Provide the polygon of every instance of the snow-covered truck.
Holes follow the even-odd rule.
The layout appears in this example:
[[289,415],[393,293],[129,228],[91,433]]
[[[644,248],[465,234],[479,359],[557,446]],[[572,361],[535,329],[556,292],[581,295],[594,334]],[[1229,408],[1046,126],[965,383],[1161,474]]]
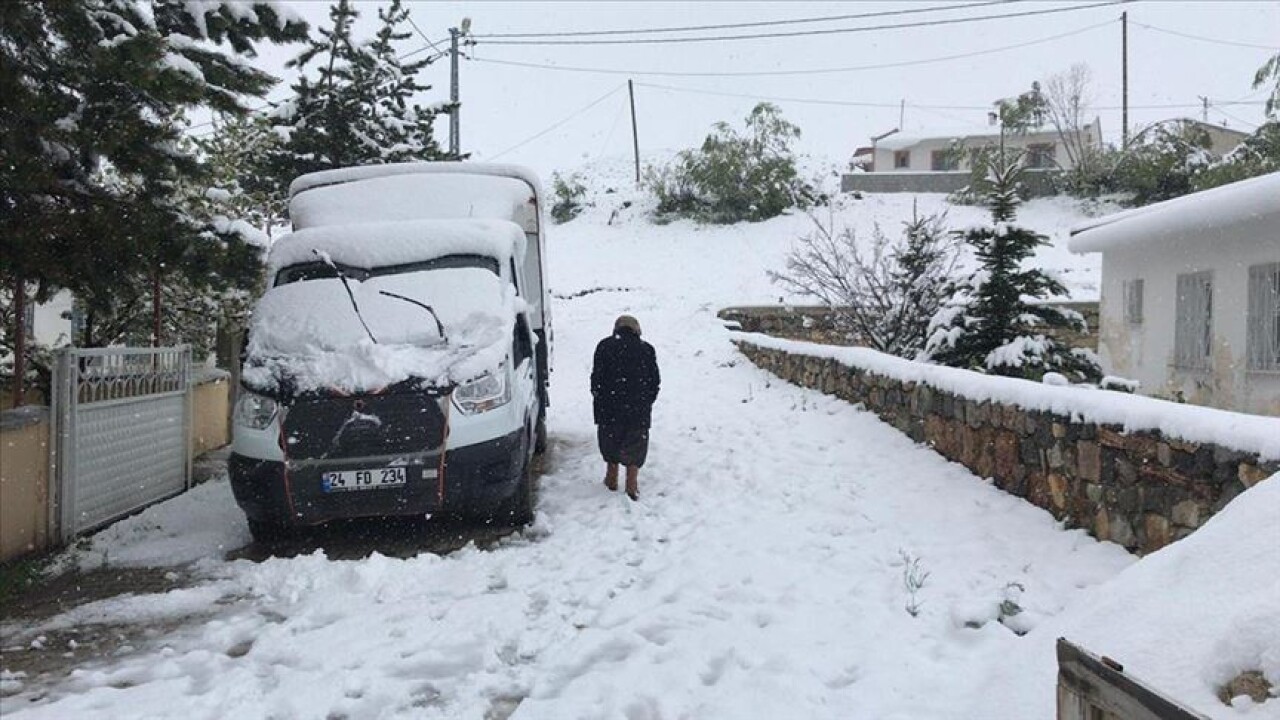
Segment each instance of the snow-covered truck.
[[256,539],[277,538],[292,529],[340,518],[418,515],[447,512],[522,523],[532,519],[534,488],[528,465],[545,444],[552,335],[544,263],[545,248],[540,183],[534,174],[520,167],[469,163],[405,163],[332,170],[299,177],[291,186],[290,213],[294,231],[275,242],[268,258],[269,288],[254,308],[245,350],[229,466],[232,489]]

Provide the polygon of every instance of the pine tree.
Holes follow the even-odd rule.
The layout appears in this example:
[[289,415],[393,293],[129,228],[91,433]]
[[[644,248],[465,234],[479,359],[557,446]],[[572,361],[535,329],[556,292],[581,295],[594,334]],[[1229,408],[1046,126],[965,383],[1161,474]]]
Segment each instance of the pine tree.
[[[307,48],[287,64],[300,71],[292,100],[281,105],[271,119],[284,139],[283,147],[272,154],[270,171],[282,193],[294,177],[319,170],[376,163],[445,159],[433,137],[434,110],[413,103],[414,96],[431,88],[418,82],[417,76],[432,60],[428,58],[404,64],[395,50],[395,43],[410,36],[399,29],[410,13],[396,0],[388,8],[379,10],[380,28],[374,39],[363,43],[353,39],[353,25],[358,13],[349,0],[341,0],[329,9],[330,27],[322,28]],[[306,70],[315,63],[315,78],[308,77]]]
[[1039,269],[1025,266],[1038,247],[1047,244],[1045,237],[1015,224],[1022,164],[1020,156],[1000,155],[991,163],[986,185],[987,204],[992,216],[992,225],[968,230],[963,237],[979,261],[979,269],[949,289],[950,298],[932,320],[925,358],[939,363],[999,375],[1036,379],[1050,371],[1062,373],[1078,381],[1095,379],[1100,373],[1092,352],[1071,348],[1052,335],[1051,330],[1085,330],[1083,318],[1074,311],[1045,304],[1045,300],[1067,294],[1060,282]]
[[4,173],[0,190],[0,279],[15,289],[14,297],[45,299],[57,288],[68,288],[89,304],[126,291],[121,279],[139,274],[161,274],[190,267],[179,262],[197,244],[215,237],[214,251],[237,241],[182,205],[180,186],[200,182],[205,171],[193,149],[181,144],[182,119],[189,110],[207,108],[234,115],[246,113],[245,98],[262,96],[276,82],[273,77],[244,63],[259,41],[288,42],[305,38],[306,23],[289,18],[271,3],[178,3],[159,0],[34,0],[0,6],[0,157]]

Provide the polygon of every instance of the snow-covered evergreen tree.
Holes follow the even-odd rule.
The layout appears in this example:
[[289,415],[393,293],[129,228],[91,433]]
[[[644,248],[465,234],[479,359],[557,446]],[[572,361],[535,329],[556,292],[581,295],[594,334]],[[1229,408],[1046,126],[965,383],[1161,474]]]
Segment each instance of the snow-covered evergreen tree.
[[1066,295],[1063,285],[1041,270],[1024,265],[1038,247],[1047,243],[1045,237],[1014,223],[1020,199],[1018,193],[1022,164],[1020,155],[1001,155],[990,164],[985,189],[993,224],[965,231],[964,240],[971,247],[980,265],[977,270],[950,288],[950,298],[932,318],[924,358],[942,364],[1000,375],[1037,379],[1048,371],[1059,372],[1079,381],[1096,378],[1100,374],[1096,359],[1091,351],[1071,348],[1048,332],[1052,330],[1084,331],[1084,320],[1077,312],[1045,303],[1049,299]]
[[[210,259],[229,249],[232,256],[243,243],[233,227],[219,225],[184,203],[183,186],[199,185],[206,170],[192,147],[181,142],[185,114],[205,108],[233,115],[246,114],[246,99],[264,95],[276,79],[246,63],[259,41],[288,42],[305,38],[307,25],[273,2],[173,2],[165,0],[35,0],[6,4],[0,16],[0,166],[6,170],[0,193],[0,280],[38,301],[62,286],[89,304],[124,291],[121,278],[207,271],[210,264],[186,262],[195,257]],[[205,282],[222,282],[225,277],[205,275]]]
[[[417,81],[418,73],[431,62],[430,58],[406,63],[400,60],[394,44],[410,35],[400,29],[410,13],[397,0],[378,12],[381,26],[373,40],[362,42],[353,38],[353,25],[358,13],[349,0],[341,0],[330,8],[330,27],[322,28],[308,47],[288,64],[302,71],[293,88],[295,98],[281,105],[271,118],[284,143],[272,156],[271,169],[277,185],[284,189],[293,178],[309,172],[353,165],[444,158],[433,136],[433,118],[440,108],[426,108],[414,102],[415,97],[431,88]],[[314,77],[307,75],[314,64]]]

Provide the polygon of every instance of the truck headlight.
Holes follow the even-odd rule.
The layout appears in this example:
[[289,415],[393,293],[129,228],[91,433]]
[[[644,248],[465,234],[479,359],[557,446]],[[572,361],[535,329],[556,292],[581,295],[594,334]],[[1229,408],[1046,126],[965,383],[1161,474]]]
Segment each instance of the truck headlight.
[[279,406],[274,399],[242,390],[237,401],[234,414],[234,422],[238,425],[260,430],[269,426],[277,414]]
[[488,411],[506,404],[512,399],[504,368],[495,373],[487,373],[456,388],[453,394],[454,403],[464,414],[471,415]]

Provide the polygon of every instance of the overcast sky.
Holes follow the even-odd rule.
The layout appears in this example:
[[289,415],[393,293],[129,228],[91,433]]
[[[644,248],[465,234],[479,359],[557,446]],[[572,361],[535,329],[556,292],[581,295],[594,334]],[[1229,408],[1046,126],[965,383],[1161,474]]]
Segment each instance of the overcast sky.
[[[1119,138],[1121,118],[1121,11],[1129,12],[1130,127],[1176,116],[1201,116],[1201,97],[1210,98],[1209,120],[1250,131],[1262,120],[1263,91],[1250,88],[1254,73],[1280,43],[1280,2],[1145,2],[1027,17],[951,25],[805,37],[662,45],[510,46],[479,40],[461,65],[462,144],[476,158],[526,163],[541,171],[571,169],[599,156],[629,156],[631,139],[625,84],[630,75],[635,81],[641,151],[678,149],[699,144],[712,122],[744,118],[757,99],[657,88],[652,85],[772,99],[803,132],[800,150],[842,162],[870,137],[900,125],[910,134],[982,131],[991,101],[1027,90],[1033,82],[1082,62],[1093,72],[1093,103],[1107,139]],[[472,34],[647,28],[779,20],[959,4],[952,0],[921,2],[500,3],[408,2],[417,25],[434,41],[448,38],[448,28],[470,17]],[[727,34],[846,27],[1018,12],[1090,4],[1085,0],[1069,3],[1023,2],[922,14],[698,34]],[[836,73],[750,77],[680,77],[645,75],[639,71],[672,73],[790,71],[914,62],[985,51],[969,58]],[[428,102],[448,99],[448,58],[427,68]],[[263,67],[290,81],[284,62],[295,51],[266,47],[261,58]],[[560,71],[495,64],[495,60],[636,72],[632,75]],[[313,25],[327,23],[327,2],[291,3]],[[378,2],[360,2],[359,36],[373,32]],[[511,151],[500,154],[568,117],[562,127]],[[872,107],[808,103],[800,99],[868,104]],[[426,44],[416,36],[404,42],[406,52]],[[447,119],[437,125],[442,146],[447,138]],[[576,112],[615,89],[615,93],[587,110]],[[988,52],[1020,43],[1026,47]],[[1172,34],[1197,35],[1215,42]]]

